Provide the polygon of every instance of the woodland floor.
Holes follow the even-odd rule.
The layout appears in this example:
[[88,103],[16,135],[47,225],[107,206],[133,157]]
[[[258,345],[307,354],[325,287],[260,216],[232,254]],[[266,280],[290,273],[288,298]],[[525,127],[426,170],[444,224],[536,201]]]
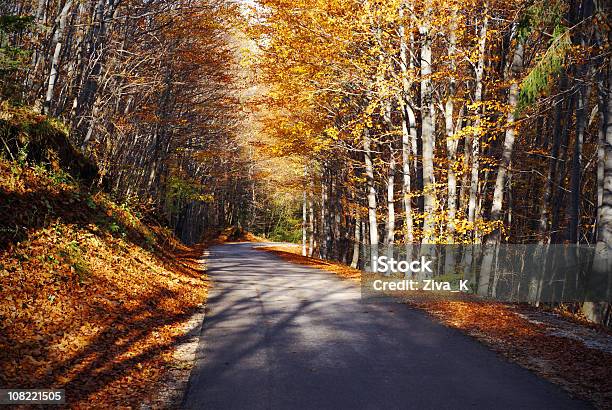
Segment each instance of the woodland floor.
[[202,259],[203,246],[189,248],[178,243],[169,232],[152,223],[146,224],[131,211],[110,201],[104,194],[90,192],[63,174],[1,161],[0,169],[0,281],[0,385],[4,388],[65,388],[69,408],[139,408],[143,403],[154,402],[160,386],[166,383],[168,374],[176,367],[175,349],[187,338],[186,325],[200,311],[207,294],[208,284]]
[[[506,358],[561,386],[571,394],[591,402],[598,408],[612,408],[612,331],[593,325],[576,317],[571,317],[563,312],[546,311],[525,305],[494,303],[475,300],[450,301],[431,298],[424,295],[416,299],[403,301],[408,304],[424,311],[446,326],[458,329],[483,343]],[[332,272],[345,279],[359,283],[361,272],[342,264],[301,256],[301,247],[290,245],[273,245],[256,248],[263,251],[270,252],[288,261]]]

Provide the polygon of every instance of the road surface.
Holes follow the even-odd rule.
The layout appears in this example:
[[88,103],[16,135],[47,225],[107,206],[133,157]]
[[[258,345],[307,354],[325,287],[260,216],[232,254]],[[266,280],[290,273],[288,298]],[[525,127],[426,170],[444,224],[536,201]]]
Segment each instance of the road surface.
[[457,331],[440,325],[421,312],[400,304],[361,304],[360,289],[354,282],[342,280],[330,273],[285,262],[272,254],[252,249],[252,243],[217,245],[210,250],[209,272],[215,286],[210,294],[196,362],[182,407],[189,409],[542,409],[565,409],[588,408],[587,404],[572,399],[560,389],[518,366],[507,362],[479,343]]

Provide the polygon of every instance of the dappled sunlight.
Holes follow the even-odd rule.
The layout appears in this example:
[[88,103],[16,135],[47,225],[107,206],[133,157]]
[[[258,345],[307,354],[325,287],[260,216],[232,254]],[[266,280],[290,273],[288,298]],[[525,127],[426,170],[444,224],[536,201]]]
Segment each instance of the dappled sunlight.
[[[75,407],[86,407],[86,403],[106,403],[108,407],[136,405],[149,396],[171,362],[173,350],[184,336],[182,326],[204,301],[207,289],[202,258],[204,247],[186,248],[158,227],[147,227],[126,208],[119,208],[103,195],[92,196],[77,189],[77,185],[51,182],[46,175],[24,168],[19,178],[27,180],[28,191],[18,184],[8,186],[8,179],[3,179],[0,193],[2,225],[10,227],[15,221],[27,227],[19,243],[8,241],[1,253],[3,301],[0,305],[2,328],[0,335],[0,364],[3,386],[37,387],[42,386],[65,388],[68,402]],[[2,173],[10,172],[2,162]],[[19,209],[19,219],[12,218]]]
[[[400,292],[396,295],[390,294],[397,297],[408,305],[425,311],[447,326],[458,329],[479,340],[509,359],[522,365],[547,378],[554,380],[575,394],[601,404],[608,402],[610,395],[608,380],[612,362],[612,352],[604,349],[596,349],[579,339],[564,337],[560,334],[554,335],[555,327],[549,323],[528,320],[525,315],[538,309],[525,305],[512,305],[482,300],[472,297],[444,297],[426,292],[413,292],[409,297]],[[351,278],[362,273],[337,262],[324,261],[314,258],[308,258],[300,255],[301,247],[276,245],[268,247],[255,248],[275,254],[285,260],[331,272],[346,278],[346,272],[352,272]],[[436,346],[436,341],[422,334],[414,334],[411,342],[424,346]],[[608,329],[592,324],[587,326],[603,334],[604,339],[612,337],[612,332]],[[573,327],[585,327],[584,323],[575,323]],[[410,328],[404,324],[403,331],[410,333]],[[570,322],[575,321],[576,317],[569,317]],[[442,342],[437,348],[446,348]]]
[[13,0],[0,2],[0,403],[108,409],[427,409],[608,408],[612,402],[612,41],[609,0]]

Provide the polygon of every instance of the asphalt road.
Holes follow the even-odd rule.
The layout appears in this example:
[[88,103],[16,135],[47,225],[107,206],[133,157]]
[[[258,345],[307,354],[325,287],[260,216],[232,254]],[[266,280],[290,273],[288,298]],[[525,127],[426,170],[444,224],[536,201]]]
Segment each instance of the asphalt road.
[[457,331],[438,324],[420,312],[399,304],[364,304],[360,302],[360,288],[353,283],[341,280],[330,273],[286,262],[268,253],[252,249],[252,243],[220,245],[211,249],[209,272],[215,284],[209,298],[196,362],[182,407],[190,409],[550,409],[588,408],[587,404],[572,399],[560,389],[516,365],[507,362],[479,343]]

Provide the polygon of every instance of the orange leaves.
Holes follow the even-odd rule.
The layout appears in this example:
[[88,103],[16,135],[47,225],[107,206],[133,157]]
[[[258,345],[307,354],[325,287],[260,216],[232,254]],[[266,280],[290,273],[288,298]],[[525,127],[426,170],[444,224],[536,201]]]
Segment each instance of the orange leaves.
[[352,2],[304,0],[291,3],[275,0],[262,1],[265,18],[263,24],[253,24],[249,32],[250,36],[260,44],[260,51],[252,68],[261,74],[261,79],[270,89],[267,107],[271,117],[270,126],[265,131],[273,138],[272,145],[292,147],[294,153],[305,156],[325,152],[338,135],[327,135],[324,130],[333,128],[328,114],[338,109],[336,98],[343,93],[341,84],[352,71],[352,63],[357,60],[351,50],[357,42],[356,38],[363,31],[354,9],[358,5]]
[[[608,386],[612,369],[612,354],[590,348],[576,339],[552,336],[549,331],[555,327],[546,321],[546,317],[542,316],[544,323],[527,320],[524,315],[532,312],[531,308],[475,301],[445,301],[426,300],[413,303],[418,307],[425,310],[447,325],[459,329],[480,340],[505,356],[538,373],[544,377],[552,379],[574,393],[588,400],[593,400],[601,405],[609,401],[612,396]],[[544,368],[533,364],[546,362]]]
[[312,257],[306,257],[301,255],[301,248],[297,246],[281,245],[275,245],[273,246],[260,246],[254,249],[273,253],[287,261],[299,264],[311,266],[320,269],[332,272],[346,279],[350,279],[356,281],[360,281],[361,275],[360,271],[339,263],[332,262]]
[[[3,385],[28,387],[43,386],[65,387],[72,407],[86,407],[92,401],[111,408],[140,405],[156,386],[164,369],[169,366],[173,343],[181,334],[181,324],[205,299],[206,285],[198,262],[202,251],[185,248],[160,228],[148,228],[125,207],[119,207],[103,195],[90,196],[88,200],[78,199],[85,194],[75,187],[56,183],[28,168],[20,168],[18,184],[10,185],[8,179],[0,178],[0,221],[4,227],[20,215],[19,223],[27,228],[27,238],[0,249],[0,377]],[[33,218],[42,209],[53,213],[53,218]],[[31,201],[12,200],[28,192],[36,194]],[[0,176],[10,172],[9,164],[2,160],[0,164]],[[74,200],[68,208],[61,199],[70,194]],[[161,239],[170,247],[161,248]],[[46,201],[51,207],[39,206]]]

